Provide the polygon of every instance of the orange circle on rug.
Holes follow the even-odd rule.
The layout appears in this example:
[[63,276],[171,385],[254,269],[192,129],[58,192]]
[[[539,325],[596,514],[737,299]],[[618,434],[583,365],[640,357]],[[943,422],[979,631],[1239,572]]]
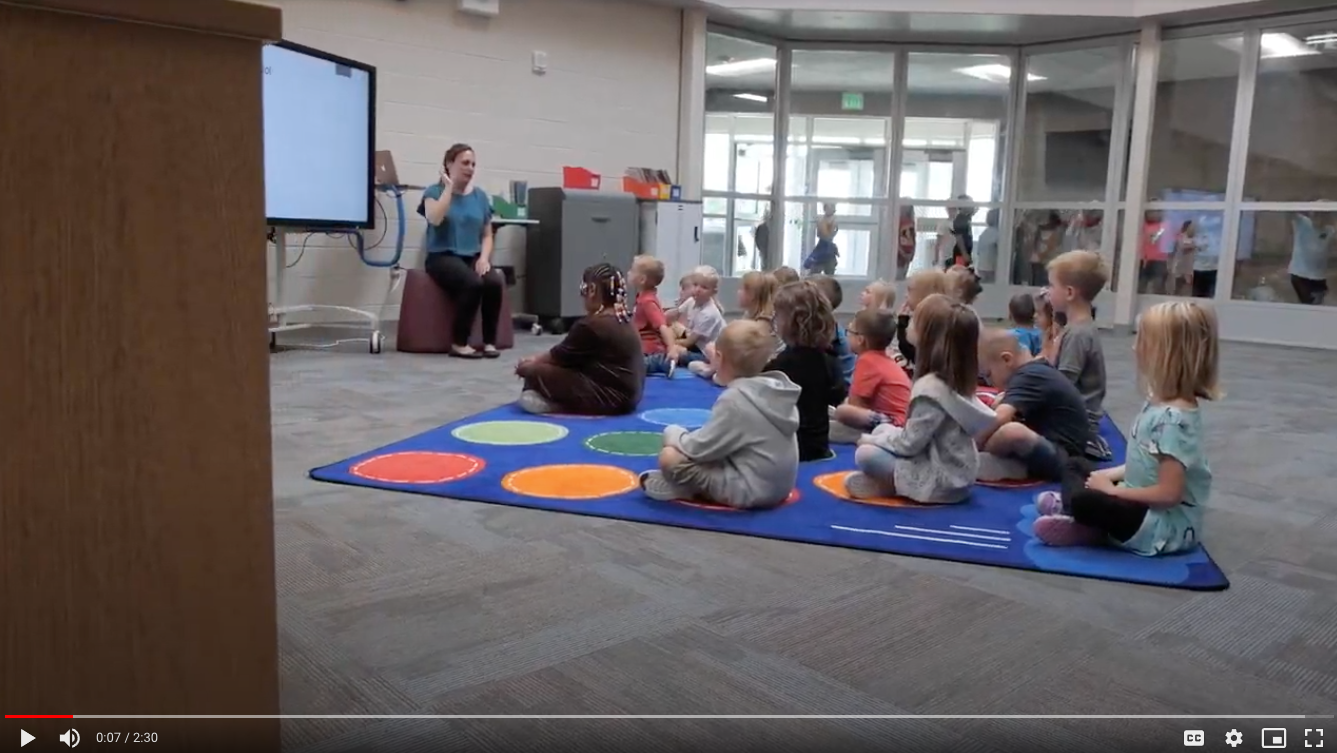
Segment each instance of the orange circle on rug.
[[612,496],[639,488],[639,476],[628,470],[614,466],[585,464],[536,466],[507,474],[501,481],[502,487],[511,492],[533,497],[567,500],[589,500]]
[[732,513],[743,512],[764,512],[785,507],[798,501],[800,497],[799,489],[794,489],[778,506],[757,510],[745,510],[716,503],[697,500],[673,500],[673,503],[705,510],[717,512],[728,512]]
[[1026,489],[1039,487],[1049,483],[1043,480],[1025,479],[1002,479],[998,480],[977,480],[976,484],[983,487],[1002,489]]
[[843,471],[816,476],[813,481],[814,485],[818,488],[841,499],[867,505],[898,508],[927,508],[931,506],[922,505],[904,497],[885,497],[866,499],[856,499],[849,495],[845,486],[845,481],[854,471]]
[[351,475],[374,481],[405,484],[435,484],[457,481],[473,475],[482,470],[486,464],[482,459],[466,454],[423,451],[405,451],[376,456],[356,463],[348,470]]

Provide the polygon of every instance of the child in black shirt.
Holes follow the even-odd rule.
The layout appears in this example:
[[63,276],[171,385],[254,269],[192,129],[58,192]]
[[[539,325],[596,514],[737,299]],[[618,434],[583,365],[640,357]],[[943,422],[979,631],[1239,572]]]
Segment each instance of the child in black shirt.
[[776,332],[786,347],[765,367],[767,371],[776,370],[784,373],[802,389],[798,402],[799,426],[797,435],[800,461],[822,460],[831,457],[829,442],[830,408],[843,402],[847,393],[847,387],[838,362],[831,350],[836,324],[830,303],[817,285],[809,279],[784,285],[779,291],[774,302]]
[[[976,438],[978,446],[992,457],[1019,461],[1026,479],[1050,481],[1062,481],[1069,458],[1081,458],[1092,435],[1083,398],[1073,383],[1041,356],[1032,355],[1010,330],[988,329],[982,332],[979,343],[980,364],[992,383],[1005,389],[995,406],[996,419],[992,426]],[[1024,477],[1016,473],[1007,475],[1015,478]],[[982,470],[991,464],[982,462]]]

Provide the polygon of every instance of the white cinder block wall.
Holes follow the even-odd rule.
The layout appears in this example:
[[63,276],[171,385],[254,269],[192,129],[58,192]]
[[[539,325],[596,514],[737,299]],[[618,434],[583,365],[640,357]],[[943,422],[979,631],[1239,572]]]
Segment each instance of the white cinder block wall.
[[[474,145],[479,161],[478,182],[491,193],[505,194],[511,179],[528,180],[531,186],[559,185],[563,165],[584,166],[605,175],[605,189],[618,186],[625,167],[636,166],[674,168],[677,162],[682,11],[671,7],[604,0],[500,0],[501,14],[491,20],[459,13],[457,0],[267,0],[283,10],[285,39],[377,66],[377,148],[393,150],[401,181],[422,186],[436,180],[443,152],[456,141]],[[389,319],[398,318],[398,294],[390,294],[388,270],[365,267],[344,238],[290,236],[283,304],[336,304],[376,310]],[[415,211],[420,193],[412,192],[404,201],[409,218],[403,267],[420,266],[424,224]],[[396,219],[391,198],[377,194],[388,213],[386,239],[368,256],[386,258],[393,253]],[[547,74],[532,72],[533,51],[547,52]],[[367,233],[369,243],[381,235],[381,227]]]

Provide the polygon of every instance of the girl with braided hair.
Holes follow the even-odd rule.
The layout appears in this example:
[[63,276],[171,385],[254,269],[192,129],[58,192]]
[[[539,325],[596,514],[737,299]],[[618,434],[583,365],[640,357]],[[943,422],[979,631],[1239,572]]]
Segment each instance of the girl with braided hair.
[[631,321],[632,312],[628,308],[626,279],[618,268],[608,263],[600,263],[584,270],[580,289],[587,315],[575,323],[561,342],[545,353],[523,359],[517,365],[515,373],[525,381],[518,406],[529,413],[561,413],[577,415],[619,415],[633,412],[641,400],[646,372],[640,339]]

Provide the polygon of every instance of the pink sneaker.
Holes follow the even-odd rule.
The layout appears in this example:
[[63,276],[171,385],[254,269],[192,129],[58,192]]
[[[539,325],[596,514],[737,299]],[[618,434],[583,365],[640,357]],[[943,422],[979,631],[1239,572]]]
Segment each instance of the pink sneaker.
[[1040,516],[1060,515],[1063,514],[1063,508],[1061,496],[1059,492],[1051,490],[1039,493],[1035,500],[1035,507]]
[[1063,547],[1076,546],[1095,546],[1103,543],[1105,537],[1097,530],[1078,523],[1069,515],[1047,515],[1036,520],[1033,527],[1036,537],[1049,546]]

